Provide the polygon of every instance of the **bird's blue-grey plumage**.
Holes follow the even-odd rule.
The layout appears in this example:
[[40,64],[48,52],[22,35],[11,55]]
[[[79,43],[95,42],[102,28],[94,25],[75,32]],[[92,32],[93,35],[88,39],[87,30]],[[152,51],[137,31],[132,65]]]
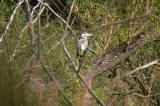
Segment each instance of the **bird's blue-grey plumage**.
[[88,48],[88,36],[90,36],[92,35],[86,32],[82,32],[77,42],[77,57],[80,58],[85,50]]

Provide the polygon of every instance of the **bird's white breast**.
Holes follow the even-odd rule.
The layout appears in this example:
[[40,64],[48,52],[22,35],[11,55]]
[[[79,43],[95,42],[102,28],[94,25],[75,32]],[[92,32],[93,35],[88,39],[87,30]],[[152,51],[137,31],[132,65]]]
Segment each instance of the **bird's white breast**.
[[86,50],[88,46],[88,41],[86,41],[82,43],[81,48],[82,51]]

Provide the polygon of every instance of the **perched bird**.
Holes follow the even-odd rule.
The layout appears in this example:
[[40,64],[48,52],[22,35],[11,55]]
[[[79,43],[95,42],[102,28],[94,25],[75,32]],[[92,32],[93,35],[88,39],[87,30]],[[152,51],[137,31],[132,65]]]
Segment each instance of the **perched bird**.
[[81,56],[82,58],[83,53],[88,47],[88,36],[92,36],[93,35],[86,32],[82,32],[77,42],[77,56],[79,59],[79,61]]

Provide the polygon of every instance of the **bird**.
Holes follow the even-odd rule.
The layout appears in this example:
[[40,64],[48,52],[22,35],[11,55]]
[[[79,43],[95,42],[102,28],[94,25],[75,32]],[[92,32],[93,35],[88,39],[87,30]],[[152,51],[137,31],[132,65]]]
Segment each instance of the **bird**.
[[82,56],[84,52],[88,47],[88,37],[93,35],[94,34],[90,34],[86,32],[82,32],[78,40],[77,41],[77,48],[76,46],[77,50],[77,56],[80,62],[80,59]]

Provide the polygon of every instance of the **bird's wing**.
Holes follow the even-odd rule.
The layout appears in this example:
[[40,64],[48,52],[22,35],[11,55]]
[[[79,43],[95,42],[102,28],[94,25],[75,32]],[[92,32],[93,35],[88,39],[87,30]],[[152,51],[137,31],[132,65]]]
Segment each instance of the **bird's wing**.
[[78,43],[80,44],[78,45],[80,45],[87,41],[86,39],[80,39]]
[[[78,57],[82,54],[80,53],[82,49],[84,52],[84,49],[85,51],[88,46],[88,40],[86,39],[79,39],[81,40],[77,40],[76,50],[77,56]],[[81,50],[80,51],[80,49],[81,49]]]

